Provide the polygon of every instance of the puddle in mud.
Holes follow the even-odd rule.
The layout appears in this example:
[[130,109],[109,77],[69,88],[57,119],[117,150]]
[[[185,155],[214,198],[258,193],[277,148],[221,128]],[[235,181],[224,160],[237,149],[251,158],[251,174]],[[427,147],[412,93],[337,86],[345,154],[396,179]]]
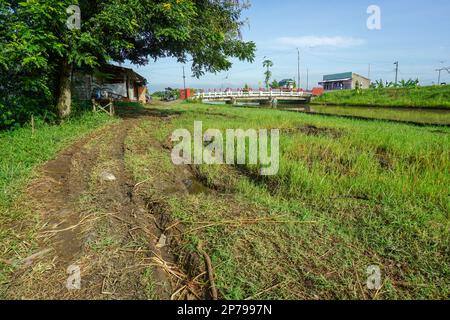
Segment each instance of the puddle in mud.
[[307,125],[302,127],[296,128],[288,128],[284,129],[284,132],[289,133],[287,134],[297,133],[299,132],[309,136],[327,136],[331,138],[338,138],[342,136],[343,132],[343,131],[338,129],[332,128],[320,128],[313,125]]
[[187,179],[183,180],[184,185],[185,185],[189,193],[190,194],[194,195],[199,194],[207,194],[208,192],[208,188],[204,186],[201,182],[193,178],[189,178],[191,179]]

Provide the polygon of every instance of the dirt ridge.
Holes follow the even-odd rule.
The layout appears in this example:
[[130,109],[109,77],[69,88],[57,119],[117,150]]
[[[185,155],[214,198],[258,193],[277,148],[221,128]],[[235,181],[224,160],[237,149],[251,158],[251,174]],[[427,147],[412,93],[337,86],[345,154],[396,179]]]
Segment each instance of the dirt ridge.
[[[146,299],[151,298],[170,299],[177,287],[176,277],[181,278],[184,273],[183,269],[191,263],[179,267],[169,245],[161,247],[156,246],[170,221],[169,215],[148,204],[136,194],[135,183],[127,173],[124,161],[125,151],[125,141],[130,131],[142,121],[151,118],[147,116],[142,118],[128,118],[112,126],[101,129],[75,143],[43,166],[38,178],[29,185],[28,192],[30,207],[39,217],[41,223],[33,253],[47,251],[42,255],[36,255],[29,264],[18,269],[8,290],[8,297],[15,299]],[[73,265],[81,267],[81,290],[68,290],[66,286],[69,275],[66,270]],[[100,177],[104,171],[114,175],[116,181],[102,181]],[[148,284],[143,276],[144,270],[151,270],[154,284]],[[152,294],[146,291],[149,285],[154,286]],[[172,234],[166,233],[169,238],[174,238]],[[156,293],[156,297],[148,296]]]

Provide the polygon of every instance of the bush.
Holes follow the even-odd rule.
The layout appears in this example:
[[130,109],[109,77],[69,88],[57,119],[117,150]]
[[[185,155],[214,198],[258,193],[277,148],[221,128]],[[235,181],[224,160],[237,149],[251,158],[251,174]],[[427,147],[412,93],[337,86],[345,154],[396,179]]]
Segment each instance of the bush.
[[20,81],[14,82],[15,79],[0,79],[0,83],[3,85],[0,88],[0,130],[4,130],[13,127],[17,127],[30,121],[31,117],[40,118],[48,120],[53,120],[57,118],[53,111],[51,95],[48,95],[45,89],[39,88],[39,83]]

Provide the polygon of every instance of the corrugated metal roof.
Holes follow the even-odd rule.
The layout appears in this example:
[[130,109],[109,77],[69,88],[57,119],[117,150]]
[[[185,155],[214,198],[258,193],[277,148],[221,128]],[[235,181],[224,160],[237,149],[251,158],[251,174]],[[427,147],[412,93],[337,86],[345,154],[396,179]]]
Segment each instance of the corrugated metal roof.
[[319,82],[319,84],[331,83],[340,82],[346,81],[350,81],[353,79],[351,78],[345,78],[347,79],[342,79],[330,80]]
[[352,79],[353,75],[353,73],[351,72],[345,72],[347,73],[342,73],[326,75],[323,76],[323,81],[330,81],[343,80]]
[[110,64],[103,64],[98,68],[100,72],[104,73],[109,74],[111,78],[116,78],[120,81],[123,81],[123,75],[126,74],[133,80],[144,83],[146,83],[146,79],[142,76],[137,73],[132,69],[119,66]]

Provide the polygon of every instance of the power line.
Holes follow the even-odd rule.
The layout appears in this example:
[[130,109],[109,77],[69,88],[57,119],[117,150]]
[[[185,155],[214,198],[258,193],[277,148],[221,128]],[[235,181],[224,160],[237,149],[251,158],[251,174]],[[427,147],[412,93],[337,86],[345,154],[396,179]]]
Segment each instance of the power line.
[[[355,65],[367,65],[367,62],[360,62],[352,60],[339,59],[326,57],[322,55],[312,54],[314,53],[309,52],[309,55],[316,58],[326,61],[327,61],[350,64]],[[383,66],[391,63],[392,62],[382,61],[373,61],[372,59],[371,64],[374,65],[383,65]]]

